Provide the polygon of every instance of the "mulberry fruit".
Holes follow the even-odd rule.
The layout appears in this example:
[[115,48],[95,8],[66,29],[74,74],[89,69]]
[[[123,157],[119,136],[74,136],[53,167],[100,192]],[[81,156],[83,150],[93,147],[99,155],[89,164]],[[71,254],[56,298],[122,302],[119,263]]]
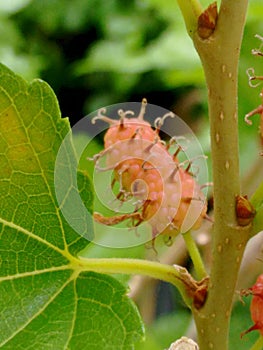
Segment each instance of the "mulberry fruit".
[[201,188],[196,182],[188,167],[184,168],[183,164],[178,161],[178,154],[181,149],[179,145],[177,150],[171,155],[171,144],[177,140],[173,138],[167,145],[160,137],[160,130],[166,118],[175,116],[171,111],[162,117],[156,119],[154,129],[144,118],[147,102],[144,98],[139,115],[135,119],[133,111],[119,111],[120,120],[113,120],[104,115],[105,109],[99,110],[98,114],[93,120],[93,124],[98,120],[103,120],[110,125],[104,137],[104,150],[94,157],[97,171],[113,171],[112,188],[117,182],[119,187],[117,198],[123,202],[133,198],[134,202],[134,209],[131,213],[107,218],[97,213],[94,214],[95,220],[108,225],[113,225],[124,220],[129,219],[134,228],[143,222],[148,222],[152,229],[152,235],[153,239],[159,234],[167,235],[172,238],[179,233],[198,228],[206,214],[206,200]]

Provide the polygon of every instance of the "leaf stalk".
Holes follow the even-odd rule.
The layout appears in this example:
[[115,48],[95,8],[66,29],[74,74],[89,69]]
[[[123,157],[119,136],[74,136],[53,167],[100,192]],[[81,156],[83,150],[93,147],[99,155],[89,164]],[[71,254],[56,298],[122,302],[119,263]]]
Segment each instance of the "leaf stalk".
[[187,271],[186,269],[176,265],[173,266],[156,262],[139,259],[113,258],[88,258],[80,257],[72,262],[78,265],[79,272],[86,271],[92,271],[107,274],[130,274],[132,275],[137,274],[144,275],[170,283],[177,287],[181,294],[187,306],[191,307],[193,300],[193,295],[201,283],[195,281]]

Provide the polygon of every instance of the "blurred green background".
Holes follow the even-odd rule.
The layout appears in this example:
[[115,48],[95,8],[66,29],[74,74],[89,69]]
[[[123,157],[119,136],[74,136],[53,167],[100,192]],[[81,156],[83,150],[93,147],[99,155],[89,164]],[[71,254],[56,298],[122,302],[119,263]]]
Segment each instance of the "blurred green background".
[[[46,81],[54,90],[58,98],[63,116],[68,116],[72,126],[84,116],[104,106],[129,101],[140,102],[144,96],[150,103],[172,110],[190,126],[198,137],[208,158],[209,169],[211,170],[209,136],[209,125],[207,111],[207,94],[201,64],[190,39],[187,34],[176,0],[133,0],[129,1],[117,0],[19,0],[5,1],[1,0],[0,5],[0,61],[28,80],[40,78]],[[239,114],[241,170],[245,193],[250,194],[262,178],[262,166],[258,167],[260,145],[258,133],[259,117],[254,117],[252,126],[245,125],[244,115],[262,103],[259,96],[262,86],[254,89],[249,87],[246,72],[248,68],[253,67],[258,75],[263,75],[263,58],[251,55],[251,50],[260,46],[259,40],[255,38],[255,34],[263,35],[263,0],[250,0],[239,69]],[[147,327],[147,341],[139,349],[160,350],[189,330],[190,316],[178,299],[178,295],[172,286],[164,288],[160,283],[156,293],[161,296],[156,307],[157,320]],[[240,341],[239,333],[251,325],[247,303],[246,308],[241,305],[234,311],[231,344],[231,349],[247,349],[256,335],[250,334],[244,341]],[[144,247],[122,251],[112,250],[106,252],[103,248],[90,245],[86,253],[95,256],[125,256],[144,257]],[[75,144],[86,142],[87,135],[81,135]],[[99,141],[92,144],[96,153],[101,147]],[[201,2],[206,7],[210,2],[206,0]],[[87,167],[86,158],[80,167]]]
[[[202,67],[190,39],[186,33],[181,14],[175,0],[160,1],[156,0],[129,1],[117,0],[77,0],[73,2],[68,0],[13,0],[8,2],[0,0],[0,61],[27,79],[40,78],[48,82],[54,90],[58,98],[63,116],[69,116],[72,125],[84,116],[101,107],[125,101],[140,101],[145,96],[150,103],[172,110],[188,123],[199,136],[205,151],[209,151],[206,92]],[[247,84],[246,68],[254,67],[258,74],[263,74],[263,58],[251,56],[251,49],[259,47],[260,43],[254,36],[263,33],[263,6],[261,0],[250,0],[240,65],[239,108],[241,139],[240,144],[242,155],[241,162],[242,170],[247,168],[247,161],[251,161],[251,147],[257,147],[257,139],[255,133],[258,124],[255,117],[254,129],[244,124],[243,116],[258,105],[260,88],[252,89]],[[202,4],[207,7],[209,0],[203,0]]]

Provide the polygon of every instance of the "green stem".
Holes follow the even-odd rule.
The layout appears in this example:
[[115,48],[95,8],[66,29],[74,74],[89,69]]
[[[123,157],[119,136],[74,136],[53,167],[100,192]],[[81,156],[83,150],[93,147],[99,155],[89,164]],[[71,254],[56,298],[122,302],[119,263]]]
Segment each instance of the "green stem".
[[205,74],[208,91],[208,97],[210,124],[214,198],[214,222],[212,247],[213,260],[207,300],[203,308],[193,311],[197,327],[200,350],[212,349],[217,350],[228,350],[228,337],[231,311],[238,273],[244,250],[250,234],[251,226],[241,227],[237,226],[235,209],[236,197],[240,192],[238,134],[237,89],[239,56],[248,0],[222,0],[217,23],[215,30],[209,38],[204,40],[195,33],[193,40],[202,62]]
[[260,337],[258,339],[250,349],[251,350],[262,350],[263,348],[263,337],[261,334]]
[[193,263],[197,276],[198,279],[200,280],[207,276],[207,272],[206,271],[199,251],[193,238],[191,234],[191,231],[189,231],[184,234],[183,235],[184,240],[188,251]]
[[202,12],[202,7],[199,1],[197,0],[177,0],[177,2],[183,15],[185,23],[188,33],[190,37],[194,37],[193,36],[197,29],[197,24],[198,18]]
[[186,304],[190,307],[192,303],[192,299],[189,295],[186,286],[189,281],[188,275],[185,269],[176,266],[172,266],[156,262],[139,259],[111,258],[88,258],[80,257],[75,260],[71,258],[74,265],[74,269],[79,269],[79,271],[92,271],[100,273],[111,274],[137,274],[144,275],[170,283],[177,287],[181,294]]

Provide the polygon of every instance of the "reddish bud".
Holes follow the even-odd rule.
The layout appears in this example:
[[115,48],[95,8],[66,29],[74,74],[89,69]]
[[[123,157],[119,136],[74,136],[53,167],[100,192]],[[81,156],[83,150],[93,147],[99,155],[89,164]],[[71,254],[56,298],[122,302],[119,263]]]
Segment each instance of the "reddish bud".
[[211,4],[210,4],[206,10],[199,16],[198,21],[198,32],[199,36],[203,39],[207,39],[214,31],[216,26],[218,15],[217,7],[217,3],[215,2]]
[[238,224],[241,226],[246,226],[250,224],[252,222],[256,212],[252,205],[249,201],[247,196],[239,196],[239,194],[236,198],[236,213]]

